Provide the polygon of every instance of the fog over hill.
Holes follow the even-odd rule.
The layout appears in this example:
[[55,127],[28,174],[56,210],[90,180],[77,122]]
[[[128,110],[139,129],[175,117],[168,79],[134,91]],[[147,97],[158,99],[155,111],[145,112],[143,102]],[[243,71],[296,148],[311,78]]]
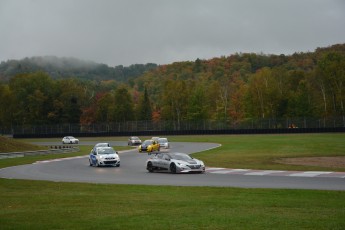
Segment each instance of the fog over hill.
[[7,81],[12,77],[18,74],[42,71],[47,73],[55,79],[74,77],[87,80],[116,80],[121,82],[125,82],[141,75],[146,71],[156,68],[158,66],[152,63],[144,64],[136,64],[125,67],[121,65],[113,67],[91,61],[81,60],[76,58],[70,57],[42,56],[38,56],[34,57],[26,58],[19,60],[9,60],[0,64],[0,81]]

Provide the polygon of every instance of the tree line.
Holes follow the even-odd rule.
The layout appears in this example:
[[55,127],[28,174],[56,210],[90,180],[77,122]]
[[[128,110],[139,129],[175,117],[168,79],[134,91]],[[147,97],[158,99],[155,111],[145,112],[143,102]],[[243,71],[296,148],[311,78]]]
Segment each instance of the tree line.
[[73,78],[53,79],[47,72],[21,73],[13,77],[7,82],[0,83],[0,126],[7,126],[33,124],[44,124],[79,123],[83,125],[112,122],[141,121],[170,121],[178,129],[181,123],[185,121],[200,121],[205,120],[222,121],[234,126],[248,119],[257,118],[278,118],[301,117],[319,118],[339,116],[344,118],[345,88],[345,44],[339,44],[324,48],[317,48],[314,52],[302,53],[296,53],[292,55],[271,55],[248,53],[242,53],[205,60],[186,61],[157,66],[126,82],[113,79],[105,80],[96,80]]

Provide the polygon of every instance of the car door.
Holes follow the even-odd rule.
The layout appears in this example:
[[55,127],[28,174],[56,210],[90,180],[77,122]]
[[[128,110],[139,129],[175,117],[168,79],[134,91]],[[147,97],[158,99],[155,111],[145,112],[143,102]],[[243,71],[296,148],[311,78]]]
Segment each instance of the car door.
[[151,147],[152,145],[152,151],[156,151],[157,150],[156,145],[156,141],[152,141]]
[[152,162],[153,166],[157,167],[161,167],[162,163],[161,161],[162,161],[163,154],[158,154],[153,158],[154,160]]
[[169,169],[170,161],[171,158],[170,157],[168,154],[163,154],[162,160],[161,161],[161,165],[160,167],[162,168]]

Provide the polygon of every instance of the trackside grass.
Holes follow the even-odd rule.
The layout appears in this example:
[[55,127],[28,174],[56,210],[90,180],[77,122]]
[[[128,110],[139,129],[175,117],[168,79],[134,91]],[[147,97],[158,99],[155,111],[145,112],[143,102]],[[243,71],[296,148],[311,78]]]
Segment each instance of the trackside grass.
[[61,183],[37,181],[13,180],[0,179],[0,225],[2,230],[9,229],[213,229],[344,229],[345,223],[345,192],[331,191],[252,189],[205,187],[138,186],[132,185],[117,185],[70,183]]
[[315,166],[289,165],[278,163],[277,160],[285,158],[306,157],[322,157],[345,156],[345,133],[324,133],[322,134],[292,134],[270,135],[225,135],[203,136],[195,136],[191,137],[185,136],[176,136],[172,138],[175,141],[210,142],[223,144],[221,147],[200,153],[193,154],[194,157],[201,159],[205,162],[207,166],[215,167],[234,168],[263,169],[309,171],[345,171],[345,167],[327,167]]

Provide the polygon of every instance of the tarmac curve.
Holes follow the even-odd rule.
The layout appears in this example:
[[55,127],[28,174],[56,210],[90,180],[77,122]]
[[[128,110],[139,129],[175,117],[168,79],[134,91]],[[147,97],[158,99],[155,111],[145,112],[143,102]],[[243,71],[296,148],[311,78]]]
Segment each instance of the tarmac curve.
[[[67,158],[45,161],[41,161],[31,164],[11,167],[0,169],[0,178],[17,179],[42,180],[60,182],[77,182],[96,183],[119,184],[154,185],[187,186],[206,186],[229,187],[254,188],[306,189],[329,190],[345,190],[345,173],[323,172],[295,172],[267,170],[207,168],[205,173],[201,174],[181,174],[159,173],[149,173],[146,169],[146,161],[150,156],[145,153],[138,153],[137,149],[133,147],[133,150],[119,152],[121,160],[121,167],[90,167],[88,161],[88,152],[84,156]],[[173,142],[171,149],[160,151],[183,152],[188,154],[218,147],[220,144],[210,143],[197,143]],[[124,142],[109,143],[115,146],[127,144]],[[95,144],[94,141],[82,144],[91,145]],[[39,143],[41,144],[50,145],[55,143]]]

